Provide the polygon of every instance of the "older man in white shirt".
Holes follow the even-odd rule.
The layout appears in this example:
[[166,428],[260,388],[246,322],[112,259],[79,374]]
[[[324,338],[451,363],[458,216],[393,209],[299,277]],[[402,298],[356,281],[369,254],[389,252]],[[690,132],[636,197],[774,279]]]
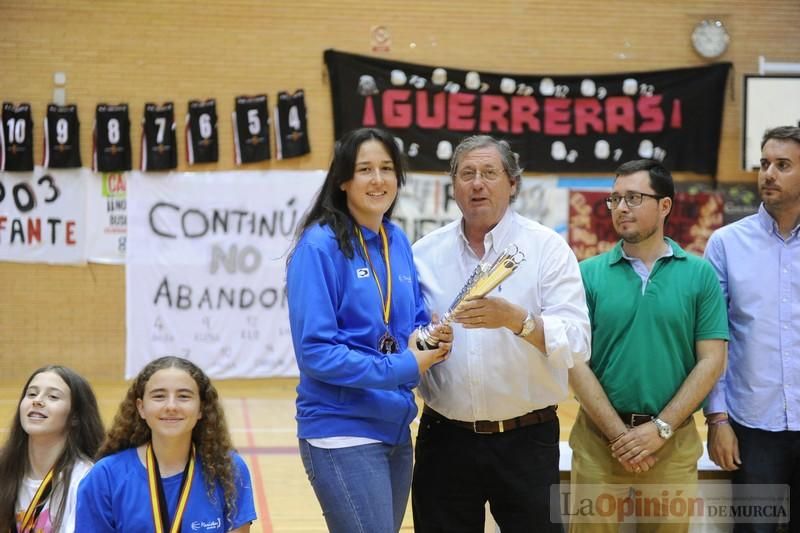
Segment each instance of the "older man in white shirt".
[[465,139],[454,151],[450,172],[462,218],[423,237],[412,247],[425,299],[432,313],[444,314],[478,262],[492,262],[510,245],[516,245],[526,258],[517,271],[488,296],[465,302],[455,314],[453,349],[448,360],[434,367],[423,377],[419,389],[425,401],[417,442],[412,497],[416,532],[483,532],[485,502],[503,532],[560,531],[560,525],[551,523],[551,510],[558,517],[558,500],[550,500],[550,486],[559,483],[559,425],[555,406],[568,396],[568,370],[576,359],[589,360],[590,327],[578,262],[566,242],[552,230],[517,214],[509,207],[520,187],[521,173],[517,156],[507,143],[488,136],[475,136]]

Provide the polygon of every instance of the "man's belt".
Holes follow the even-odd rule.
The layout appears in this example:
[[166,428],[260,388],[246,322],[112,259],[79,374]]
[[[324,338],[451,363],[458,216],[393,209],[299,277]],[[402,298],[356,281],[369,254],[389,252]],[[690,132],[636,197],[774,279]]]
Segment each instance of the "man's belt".
[[479,434],[489,434],[500,433],[523,427],[555,420],[557,416],[555,405],[532,411],[517,417],[501,421],[493,421],[483,420],[473,422],[454,420],[445,417],[428,406],[426,404],[423,409],[423,414],[473,432]]
[[635,427],[651,421],[652,421],[654,417],[653,415],[638,413],[623,413],[619,412],[618,414],[621,419],[625,425],[631,427]]

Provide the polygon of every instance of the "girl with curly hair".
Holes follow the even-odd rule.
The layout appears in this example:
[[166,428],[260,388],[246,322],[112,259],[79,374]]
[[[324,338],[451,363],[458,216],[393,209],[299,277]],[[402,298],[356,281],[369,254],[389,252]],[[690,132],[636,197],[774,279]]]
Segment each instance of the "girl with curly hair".
[[97,451],[103,439],[103,428],[94,393],[86,380],[72,370],[63,366],[51,365],[35,370],[23,388],[7,441],[0,451],[0,531],[26,533],[34,531],[44,533],[72,533],[75,529],[75,513],[78,484],[92,466],[91,459]]
[[153,360],[135,378],[119,408],[107,437],[99,452],[99,461],[81,484],[78,495],[77,522],[82,530],[96,533],[153,531],[157,533],[199,531],[206,533],[227,532],[247,533],[256,517],[249,472],[242,458],[234,452],[217,391],[203,371],[188,360],[170,356]]

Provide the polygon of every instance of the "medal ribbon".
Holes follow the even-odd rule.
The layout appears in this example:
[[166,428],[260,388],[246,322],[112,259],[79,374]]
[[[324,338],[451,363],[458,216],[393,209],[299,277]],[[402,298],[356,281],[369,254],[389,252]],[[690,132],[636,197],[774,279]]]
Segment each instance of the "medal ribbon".
[[52,484],[54,472],[52,467],[42,481],[33,497],[24,514],[21,521],[19,531],[21,533],[32,532],[36,521],[44,506],[45,502],[49,496],[52,489]]
[[359,226],[356,223],[355,227],[361,246],[377,286],[382,305],[383,317],[384,323],[388,332],[391,308],[392,288],[392,280],[391,267],[389,255],[388,239],[382,224],[379,231],[382,240],[384,261],[386,266],[387,278],[387,283],[386,298],[384,298],[384,294],[379,280],[370,258],[369,253]]
[[179,533],[181,529],[181,522],[187,503],[192,484],[195,467],[195,448],[193,443],[192,445],[189,460],[184,470],[181,485],[180,494],[172,525],[169,524],[169,516],[157,459],[152,449],[152,444],[148,443],[146,451],[146,460],[150,498],[154,524],[156,533]]

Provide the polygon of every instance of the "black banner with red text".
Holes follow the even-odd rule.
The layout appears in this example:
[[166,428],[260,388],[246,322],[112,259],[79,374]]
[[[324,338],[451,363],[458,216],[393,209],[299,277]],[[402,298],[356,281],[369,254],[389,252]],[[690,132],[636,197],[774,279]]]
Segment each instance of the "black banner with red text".
[[446,170],[454,147],[466,136],[482,133],[506,139],[519,155],[524,169],[539,172],[611,172],[624,161],[642,158],[660,159],[668,169],[716,175],[725,89],[730,62],[694,68],[596,75],[526,75],[471,71],[392,61],[328,50],[323,54],[330,76],[336,137],[361,126],[377,126],[391,131],[403,147],[412,170]]

